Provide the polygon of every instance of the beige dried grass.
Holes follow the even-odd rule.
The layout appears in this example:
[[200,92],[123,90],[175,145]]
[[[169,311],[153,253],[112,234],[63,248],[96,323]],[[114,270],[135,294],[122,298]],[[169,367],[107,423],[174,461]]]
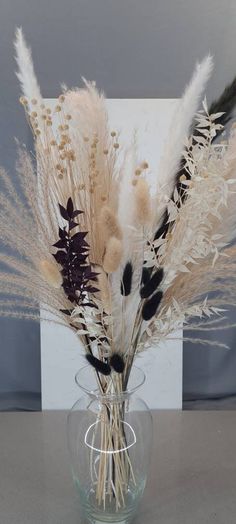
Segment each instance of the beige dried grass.
[[120,240],[113,236],[107,242],[105,254],[103,260],[103,268],[106,273],[111,273],[115,272],[118,268],[121,262],[123,250],[122,249],[122,244]]

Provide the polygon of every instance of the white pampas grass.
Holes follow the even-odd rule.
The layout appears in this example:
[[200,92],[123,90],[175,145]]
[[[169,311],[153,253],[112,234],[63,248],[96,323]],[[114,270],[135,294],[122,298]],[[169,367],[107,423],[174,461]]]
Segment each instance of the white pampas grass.
[[16,73],[21,85],[22,93],[26,98],[30,109],[34,106],[31,101],[40,101],[42,97],[35,73],[31,53],[31,49],[27,46],[23,32],[21,27],[16,29],[15,40],[14,44],[16,52],[16,60],[18,67],[18,72]]
[[46,259],[44,260],[40,260],[39,263],[39,268],[40,272],[45,279],[49,285],[57,289],[59,289],[63,283],[62,276],[56,263],[52,261]]
[[[192,122],[204,89],[213,69],[213,62],[212,57],[208,54],[201,63],[196,65],[191,81],[187,86],[173,116],[171,123],[167,141],[165,145],[163,155],[162,155],[158,170],[157,193],[157,203],[158,203],[160,192],[169,198],[171,196],[176,180],[176,175],[178,171],[186,139],[190,133]],[[155,228],[158,229],[163,212],[163,207],[161,210],[157,207],[155,222]]]

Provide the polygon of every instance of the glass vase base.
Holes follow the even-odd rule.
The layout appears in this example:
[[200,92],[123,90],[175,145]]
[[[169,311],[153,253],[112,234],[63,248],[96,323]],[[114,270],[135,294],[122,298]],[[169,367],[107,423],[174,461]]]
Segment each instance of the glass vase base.
[[101,503],[100,505],[98,504],[94,490],[92,488],[86,495],[81,493],[78,483],[76,481],[76,486],[79,491],[80,499],[83,510],[84,516],[89,524],[129,524],[134,518],[145,487],[145,480],[141,486],[140,483],[138,488],[129,489],[127,493],[124,496],[123,504],[118,508],[117,508],[115,499],[108,497],[105,506]]

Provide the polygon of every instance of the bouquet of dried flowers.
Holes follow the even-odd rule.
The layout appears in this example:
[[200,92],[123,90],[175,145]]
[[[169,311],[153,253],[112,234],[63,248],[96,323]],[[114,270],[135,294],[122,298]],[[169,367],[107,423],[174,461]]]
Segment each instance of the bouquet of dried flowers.
[[[173,338],[175,332],[184,326],[184,340],[189,340],[187,330],[197,330],[198,336],[192,342],[211,343],[199,337],[200,332],[228,327],[222,313],[227,305],[235,306],[236,286],[236,248],[233,243],[235,236],[236,133],[232,125],[227,141],[217,141],[231,117],[236,101],[236,79],[208,110],[205,98],[199,111],[199,106],[206,83],[212,70],[212,59],[209,55],[198,65],[176,109],[157,173],[155,188],[150,189],[148,161],[139,158],[135,141],[124,151],[119,141],[119,134],[109,128],[104,96],[98,91],[93,83],[85,82],[84,89],[63,90],[52,112],[43,99],[35,76],[30,51],[19,28],[16,35],[17,74],[22,86],[22,102],[34,138],[37,173],[33,156],[23,147],[19,148],[17,171],[22,190],[20,198],[11,179],[2,168],[0,173],[4,186],[0,194],[0,239],[10,250],[10,254],[0,253],[0,261],[8,270],[0,270],[0,289],[4,296],[0,303],[0,315],[39,320],[48,317],[74,331],[83,344],[86,359],[95,370],[101,393],[122,391],[127,388],[130,372],[136,355],[161,341]],[[119,412],[118,412],[111,415],[117,431]],[[107,431],[112,432],[111,424],[106,424]]]

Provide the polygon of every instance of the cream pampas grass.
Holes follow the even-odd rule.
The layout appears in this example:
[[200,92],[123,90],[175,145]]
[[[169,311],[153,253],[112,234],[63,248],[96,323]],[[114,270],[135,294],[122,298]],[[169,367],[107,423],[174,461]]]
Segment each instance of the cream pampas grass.
[[122,233],[121,228],[118,222],[117,218],[112,210],[107,206],[103,206],[101,211],[100,222],[100,226],[104,231],[104,235],[106,239],[108,239],[112,236],[113,236],[120,240],[122,239]]
[[145,179],[142,178],[137,181],[134,192],[135,196],[135,208],[136,218],[138,223],[143,226],[149,223],[151,219],[152,215],[151,210],[151,199],[148,185]]
[[122,244],[120,240],[113,236],[108,240],[106,247],[106,249],[103,261],[103,268],[106,273],[111,273],[115,272],[118,268],[121,262],[122,256]]

